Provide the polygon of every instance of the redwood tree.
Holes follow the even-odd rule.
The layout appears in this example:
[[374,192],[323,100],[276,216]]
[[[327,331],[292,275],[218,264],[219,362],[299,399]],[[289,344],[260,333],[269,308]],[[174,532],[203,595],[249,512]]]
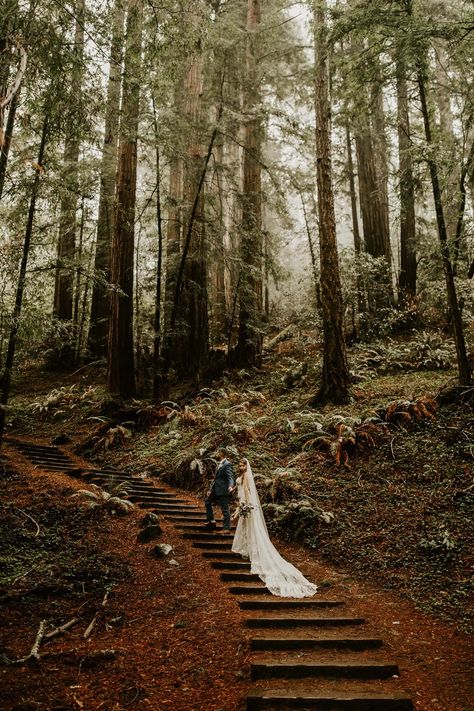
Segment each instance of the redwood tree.
[[400,251],[399,298],[401,305],[408,305],[414,298],[416,294],[417,267],[416,244],[415,190],[411,149],[410,121],[406,73],[406,64],[400,48],[396,63],[397,115],[399,161],[400,228]]
[[139,114],[143,9],[141,0],[128,0],[126,39],[122,88],[122,109],[118,155],[118,169],[116,193],[117,197],[117,206],[111,250],[111,278],[112,290],[110,300],[110,317],[108,339],[108,360],[107,387],[110,392],[125,398],[133,396],[135,387],[133,329],[134,246],[134,231],[136,196],[137,164],[137,149]]
[[317,183],[320,251],[320,276],[324,347],[322,380],[320,388],[312,403],[327,402],[343,403],[349,400],[350,377],[348,368],[343,328],[343,306],[338,257],[331,160],[331,113],[329,87],[327,32],[326,21],[326,3],[322,0],[316,2],[314,9],[315,33],[315,99]]
[[248,0],[247,21],[248,38],[247,43],[247,67],[243,109],[245,117],[244,136],[242,207],[241,240],[241,260],[239,330],[237,349],[238,363],[244,367],[260,365],[262,349],[262,260],[263,254],[262,219],[261,154],[262,132],[261,119],[259,115],[259,104],[260,100],[258,58],[258,40],[257,33],[261,20],[261,11],[260,0]]
[[[73,285],[74,275],[72,265],[75,255],[76,227],[76,219],[78,188],[77,177],[80,146],[80,124],[78,120],[77,111],[72,110],[72,105],[77,106],[77,101],[81,94],[83,70],[85,0],[77,0],[75,7],[75,30],[72,60],[72,76],[70,90],[70,98],[71,104],[65,125],[66,131],[63,158],[63,193],[61,199],[59,225],[58,250],[58,260],[56,276],[53,313],[56,318],[66,321],[71,321],[73,314]],[[62,350],[62,358],[67,362],[73,353],[67,347]]]
[[117,0],[114,8],[107,93],[106,110],[101,166],[99,204],[94,268],[95,276],[92,296],[88,347],[92,357],[101,357],[107,353],[107,337],[109,308],[107,283],[110,278],[110,249],[114,227],[115,195],[115,186],[117,163],[117,149],[120,100],[124,21],[124,6],[122,0]]

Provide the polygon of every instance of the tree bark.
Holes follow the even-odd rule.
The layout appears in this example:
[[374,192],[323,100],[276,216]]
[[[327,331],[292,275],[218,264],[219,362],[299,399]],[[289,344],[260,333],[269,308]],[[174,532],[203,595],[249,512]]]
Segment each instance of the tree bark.
[[88,346],[90,354],[93,359],[104,357],[107,352],[107,340],[109,305],[109,295],[107,284],[110,278],[110,252],[112,237],[114,231],[115,187],[117,164],[117,145],[119,125],[121,82],[124,24],[124,7],[123,0],[117,0],[114,10],[112,29],[104,137],[101,165],[99,204],[94,269],[95,276],[92,295]]
[[4,369],[1,385],[0,416],[0,449],[2,444],[6,420],[6,409],[9,399],[14,361],[22,310],[23,297],[25,288],[27,268],[38,194],[39,190],[45,151],[48,136],[49,118],[46,113],[43,123],[41,139],[37,160],[37,165],[35,177],[33,181],[30,199],[28,215],[23,244],[22,255],[16,291],[12,320]]
[[332,176],[331,155],[331,108],[330,104],[326,16],[326,2],[317,0],[314,10],[315,30],[315,103],[316,125],[316,155],[320,252],[320,275],[324,349],[323,354],[323,369],[321,386],[312,404],[328,402],[344,403],[349,401],[350,378],[348,369],[343,328],[343,306],[338,257]]
[[355,181],[355,173],[352,149],[352,139],[350,129],[348,124],[346,124],[346,138],[347,164],[352,223],[357,287],[357,304],[359,316],[365,312],[367,307],[365,290],[363,282],[361,259],[361,255],[363,251],[363,247],[359,224],[359,220],[357,204],[357,195]]
[[[63,321],[71,321],[73,316],[73,300],[74,276],[73,263],[75,255],[76,225],[76,218],[78,191],[77,177],[80,146],[80,132],[77,117],[71,112],[66,123],[66,132],[63,160],[63,194],[61,199],[60,210],[58,248],[58,261],[56,275],[53,313],[55,317]],[[85,0],[77,0],[75,10],[76,18],[73,57],[74,64],[72,72],[70,99],[76,101],[80,99],[82,88],[83,67]],[[72,349],[66,347],[61,350],[61,359],[66,365],[74,354]]]
[[117,202],[111,251],[111,277],[112,291],[110,301],[110,316],[108,336],[108,362],[107,383],[108,391],[124,398],[133,397],[135,390],[133,328],[134,260],[134,231],[136,196],[137,164],[137,151],[141,71],[141,54],[143,11],[142,0],[128,0],[126,42],[122,89],[122,111],[118,155]]
[[399,300],[402,307],[410,306],[416,296],[417,274],[416,237],[415,190],[411,149],[410,122],[405,62],[399,52],[396,62],[397,114],[399,165],[400,226],[400,270],[398,282]]
[[[433,151],[432,121],[430,113],[425,77],[422,62],[418,58],[417,65],[417,80],[426,141],[429,150],[427,159],[431,180],[442,260],[447,290],[448,303],[457,355],[459,385],[466,386],[471,384],[471,369],[467,354],[462,322],[462,316],[457,297],[453,267],[449,250],[448,233],[444,214],[438,167]],[[412,14],[412,2],[408,0],[406,6],[410,15]]]
[[263,249],[262,222],[261,155],[262,131],[261,119],[258,113],[260,100],[259,92],[260,84],[258,65],[258,40],[257,33],[261,20],[260,0],[248,0],[247,17],[247,70],[244,100],[245,129],[244,148],[241,241],[241,263],[239,329],[236,353],[238,363],[243,367],[260,366],[262,353],[262,253]]
[[163,368],[161,347],[162,343],[161,339],[162,317],[162,281],[163,259],[163,249],[164,245],[163,236],[163,226],[161,196],[161,169],[158,121],[154,98],[153,100],[153,111],[155,143],[156,196],[156,216],[158,241],[156,275],[156,284],[154,326],[153,363],[153,384],[152,391],[154,400],[158,400],[163,394]]
[[19,92],[17,92],[10,103],[5,130],[3,136],[3,143],[1,143],[0,154],[0,200],[1,200],[3,193],[10,148],[12,139],[19,97]]
[[454,121],[451,106],[450,78],[445,68],[448,63],[447,53],[442,40],[438,40],[435,45],[435,68],[436,90],[434,96],[437,105],[439,116],[439,128],[447,158],[447,169],[443,176],[440,176],[440,182],[446,227],[454,274],[456,274],[459,249],[456,250],[456,237],[458,217],[458,193],[461,175],[461,162],[459,158],[460,149],[455,134],[453,125]]

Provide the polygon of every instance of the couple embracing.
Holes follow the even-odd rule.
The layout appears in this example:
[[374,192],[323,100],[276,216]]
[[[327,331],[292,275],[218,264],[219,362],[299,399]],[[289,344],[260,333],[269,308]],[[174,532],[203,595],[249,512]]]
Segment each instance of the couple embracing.
[[[231,518],[238,520],[231,550],[249,560],[251,565],[251,572],[258,575],[272,594],[279,596],[300,598],[314,595],[318,587],[311,583],[291,564],[280,555],[270,540],[259,497],[249,462],[246,458],[240,458],[238,465],[239,473],[235,483],[232,464],[227,458],[227,453],[224,447],[220,447],[217,451],[218,462],[214,478],[205,501],[207,520],[206,528],[216,528],[213,510],[213,505],[219,505],[223,515],[223,533],[229,533],[231,529]],[[231,497],[236,484],[239,505],[232,517],[230,509]]]

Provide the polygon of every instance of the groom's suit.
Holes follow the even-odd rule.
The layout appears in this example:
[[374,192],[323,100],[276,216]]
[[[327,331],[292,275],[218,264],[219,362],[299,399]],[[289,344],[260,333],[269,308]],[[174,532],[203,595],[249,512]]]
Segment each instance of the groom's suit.
[[222,511],[224,519],[223,522],[223,528],[230,531],[230,495],[229,488],[234,487],[234,481],[232,465],[227,459],[222,459],[217,466],[214,480],[210,488],[210,492],[205,501],[207,519],[209,523],[214,520],[213,508],[213,504],[218,504]]

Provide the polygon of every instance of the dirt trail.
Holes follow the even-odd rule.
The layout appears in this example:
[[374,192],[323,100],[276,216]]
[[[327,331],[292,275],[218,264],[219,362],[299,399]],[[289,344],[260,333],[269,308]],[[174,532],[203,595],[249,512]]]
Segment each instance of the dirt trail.
[[[220,579],[222,572],[231,570],[233,566],[217,567],[196,553],[196,536],[191,535],[190,520],[183,523],[188,533],[184,539],[170,522],[164,522],[164,538],[174,546],[178,567],[150,563],[150,555],[135,544],[137,516],[116,522],[121,531],[119,537],[109,536],[101,545],[120,555],[133,566],[133,584],[124,583],[114,594],[115,610],[126,611],[128,622],[120,631],[105,627],[95,640],[123,651],[113,663],[113,684],[105,666],[100,687],[92,683],[68,685],[69,679],[63,676],[63,693],[68,688],[80,689],[80,697],[72,698],[78,708],[128,708],[130,699],[135,694],[131,704],[156,709],[171,707],[192,711],[203,708],[232,710],[238,708],[250,685],[241,672],[248,672],[248,632],[243,625],[245,615]],[[403,688],[409,689],[418,711],[467,711],[474,706],[469,663],[472,659],[468,638],[416,610],[409,602],[358,581],[319,562],[314,554],[302,547],[278,543],[282,552],[311,578],[319,583],[321,597],[341,600],[347,606],[343,614],[364,617],[371,623],[364,630],[364,636],[383,637],[386,652],[399,663]],[[41,674],[32,673],[27,689],[37,695],[40,678],[51,673],[46,658],[41,664]],[[66,474],[40,474],[44,486],[48,476],[52,492],[56,483],[73,481]],[[9,624],[16,637],[10,639],[11,648],[19,655],[25,650],[15,649],[17,640],[23,639],[17,628],[22,623],[18,617]],[[199,499],[181,492],[178,497],[189,506],[201,505]],[[55,661],[54,684],[61,690],[61,674]],[[302,682],[284,683],[284,688],[298,689]],[[296,635],[293,630],[277,634],[280,639]],[[339,682],[337,686],[339,693],[352,685]],[[54,646],[61,650],[66,640],[57,641]],[[32,485],[39,475],[30,471]],[[15,677],[17,695],[22,688]],[[200,551],[212,550],[212,545],[205,545]],[[387,689],[396,689],[398,685],[391,682]],[[317,688],[322,689],[329,685],[319,682]],[[2,677],[12,672],[11,668],[3,671]],[[360,687],[377,688],[364,682]],[[161,570],[157,586],[157,568]],[[5,708],[20,709],[17,704]],[[150,620],[158,622],[150,628]],[[290,611],[289,616],[302,614]]]

